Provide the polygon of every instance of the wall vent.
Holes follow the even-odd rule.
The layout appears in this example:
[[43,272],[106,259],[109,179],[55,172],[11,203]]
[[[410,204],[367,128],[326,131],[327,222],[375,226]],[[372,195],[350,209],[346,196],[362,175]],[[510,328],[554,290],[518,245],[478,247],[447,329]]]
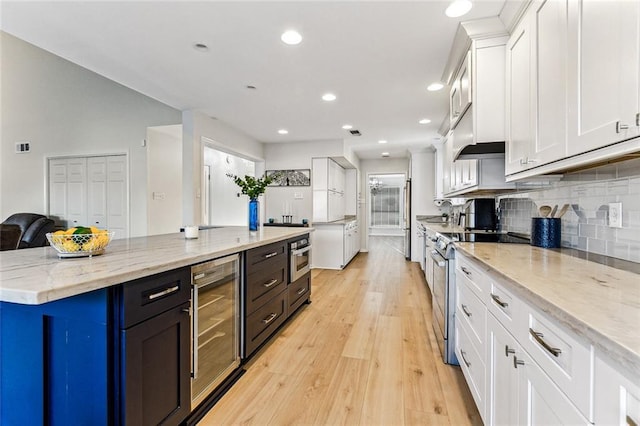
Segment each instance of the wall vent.
[[17,142],[15,145],[15,152],[18,153],[26,153],[30,152],[30,143],[28,142]]
[[350,133],[354,136],[361,136],[361,134],[359,130],[349,130]]

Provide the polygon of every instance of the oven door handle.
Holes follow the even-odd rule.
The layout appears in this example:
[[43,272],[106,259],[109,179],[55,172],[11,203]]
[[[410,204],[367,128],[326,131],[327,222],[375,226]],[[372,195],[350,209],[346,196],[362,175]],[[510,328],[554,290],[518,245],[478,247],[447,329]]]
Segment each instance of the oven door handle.
[[310,251],[311,247],[310,245],[303,248],[297,250],[293,250],[291,253],[292,256],[299,256],[309,251]]
[[436,263],[438,267],[445,267],[445,260],[443,260],[442,256],[437,253],[435,251],[431,253],[431,259]]

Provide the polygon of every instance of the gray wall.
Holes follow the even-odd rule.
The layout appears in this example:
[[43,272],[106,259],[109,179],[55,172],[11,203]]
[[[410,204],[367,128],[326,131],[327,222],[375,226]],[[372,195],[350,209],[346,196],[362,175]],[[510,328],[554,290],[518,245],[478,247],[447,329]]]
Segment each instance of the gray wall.
[[[129,161],[130,203],[130,236],[145,235],[147,216],[146,168],[147,160],[146,148],[142,146],[148,127],[181,123],[181,112],[3,32],[0,33],[2,72],[1,76],[0,143],[0,220],[18,211],[46,213],[46,158],[51,156],[126,153]],[[15,142],[30,141],[32,152],[25,154],[14,154]]]
[[[538,215],[538,210],[541,205],[560,206],[567,203],[572,206],[562,219],[562,245],[568,247],[640,263],[640,159],[635,159],[565,175],[560,181],[544,189],[523,191],[501,196],[500,201],[502,230],[530,233],[531,217]],[[612,202],[622,202],[623,209],[622,220],[623,228],[611,228],[607,226],[608,214],[608,205]]]

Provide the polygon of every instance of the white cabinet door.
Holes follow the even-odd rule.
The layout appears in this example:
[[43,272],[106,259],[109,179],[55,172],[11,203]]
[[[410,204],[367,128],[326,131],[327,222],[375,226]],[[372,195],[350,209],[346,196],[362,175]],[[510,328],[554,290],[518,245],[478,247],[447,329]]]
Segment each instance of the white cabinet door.
[[529,159],[531,166],[537,166],[566,157],[567,149],[567,102],[566,97],[567,87],[567,46],[568,28],[567,24],[568,8],[568,1],[546,0],[538,0],[531,6],[534,22],[532,26],[533,43],[535,47],[533,59],[534,67],[534,73],[533,80],[535,85],[536,101],[536,112],[532,118],[535,124],[535,138],[529,154]]
[[[640,1],[595,1],[577,0],[569,2],[569,87],[568,96],[569,102],[568,155],[574,155],[605,146],[637,135],[635,123],[639,103],[640,67],[640,38],[638,32],[638,23],[640,19]],[[627,130],[620,127],[627,126]]]
[[[49,162],[49,208],[48,215],[57,220],[65,220],[67,213],[67,159],[51,159]],[[57,225],[66,226],[66,221],[63,223],[56,223]]]
[[68,227],[79,226],[86,226],[87,218],[87,163],[86,158],[72,158],[67,160],[67,211],[66,218]]
[[506,102],[507,118],[506,122],[505,171],[507,175],[521,171],[531,167],[528,161],[529,150],[534,140],[534,128],[532,120],[534,110],[534,80],[532,70],[532,39],[530,14],[526,14],[517,26],[508,41],[506,59],[507,64],[506,85]]
[[611,366],[609,362],[598,356],[595,363],[595,372],[594,423],[598,425],[640,425],[640,380],[628,371],[620,372]]
[[489,380],[488,413],[488,424],[509,426],[517,424],[518,418],[518,377],[513,362],[516,351],[520,353],[521,351],[517,342],[493,316],[488,314],[488,334],[490,347],[488,367]]
[[328,170],[330,160],[327,158],[312,158],[312,190],[328,190],[329,168]]
[[345,177],[345,173],[343,168],[333,160],[329,159],[328,158],[329,166],[328,185],[328,189],[334,191],[344,193]]
[[103,229],[109,229],[107,223],[107,161],[106,157],[91,157],[87,159],[87,166],[88,188],[87,194],[88,206],[88,221],[87,226],[94,226]]
[[128,237],[128,184],[126,156],[109,156],[107,159],[107,221],[108,229],[115,232],[114,238],[124,238]]
[[518,410],[519,416],[518,424],[527,425],[592,425],[580,413],[567,397],[551,380],[537,364],[530,359],[525,352],[515,353],[515,366],[519,376],[518,380],[519,394]]

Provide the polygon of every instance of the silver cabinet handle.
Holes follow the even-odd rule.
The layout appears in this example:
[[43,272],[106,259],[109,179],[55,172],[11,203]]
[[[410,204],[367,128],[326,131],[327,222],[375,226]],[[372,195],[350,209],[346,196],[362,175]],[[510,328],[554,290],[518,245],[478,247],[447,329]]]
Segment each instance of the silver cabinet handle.
[[270,258],[278,255],[278,252],[273,252],[268,254],[267,254],[262,257],[266,258]]
[[148,296],[148,300],[153,300],[160,297],[173,293],[179,290],[179,286],[177,284],[176,286],[168,288],[164,290],[157,293],[154,293]]
[[462,304],[461,307],[463,311],[468,317],[472,316],[472,313],[467,310],[467,306],[464,304]]
[[307,290],[307,288],[301,288],[298,292],[297,290],[297,295],[300,295],[306,292]]
[[468,276],[471,276],[471,272],[466,268],[467,267],[461,266],[461,270]]
[[515,354],[515,349],[510,349],[508,345],[505,345],[505,356],[508,357],[510,353],[511,354]]
[[467,361],[466,357],[465,356],[465,352],[461,350],[460,353],[463,359],[463,360],[467,367],[470,367],[471,365],[471,363]]
[[513,364],[516,369],[518,368],[518,365],[525,365],[525,362],[521,360],[518,359],[517,356],[514,355],[514,359]]
[[535,163],[539,160],[533,159],[531,159],[527,157],[520,159],[520,164],[522,165],[526,165]]
[[562,353],[561,349],[552,347],[542,338],[544,337],[543,333],[534,331],[532,328],[529,328],[530,333],[533,337],[543,348],[556,357],[557,357]]
[[279,281],[278,279],[273,279],[269,281],[264,283],[263,286],[267,288],[271,287]]
[[636,124],[636,126],[640,126],[640,113],[637,113],[636,116],[636,120],[635,118]]
[[619,121],[617,121],[616,124],[616,133],[621,133],[621,131],[626,130],[630,127],[626,124],[624,124]]
[[500,307],[505,308],[508,306],[508,303],[501,300],[499,296],[492,293],[491,294],[492,299],[500,306]]
[[262,320],[263,325],[264,324],[268,324],[274,320],[274,319],[279,315],[275,313],[271,313],[269,316]]

